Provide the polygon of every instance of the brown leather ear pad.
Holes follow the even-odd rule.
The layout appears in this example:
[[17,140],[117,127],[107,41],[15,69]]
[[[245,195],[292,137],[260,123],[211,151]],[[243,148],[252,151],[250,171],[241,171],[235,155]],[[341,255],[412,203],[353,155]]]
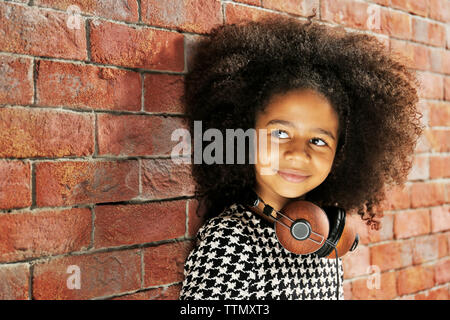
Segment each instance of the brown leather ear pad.
[[[319,207],[308,201],[294,201],[285,206],[281,211],[282,214],[290,218],[288,218],[281,216],[275,225],[276,236],[283,247],[287,250],[294,253],[303,255],[315,252],[324,244],[329,232],[329,226],[328,219],[325,212]],[[295,221],[302,219],[307,220],[308,221],[312,231],[308,238],[304,240],[297,240],[292,234],[290,228]]]

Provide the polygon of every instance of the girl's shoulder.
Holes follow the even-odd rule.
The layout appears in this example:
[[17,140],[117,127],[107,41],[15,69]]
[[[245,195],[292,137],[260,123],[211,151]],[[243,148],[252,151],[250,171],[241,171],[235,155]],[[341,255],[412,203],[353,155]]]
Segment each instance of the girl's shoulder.
[[251,217],[250,213],[246,210],[244,206],[240,204],[235,203],[225,208],[219,215],[218,215],[205,221],[198,231],[197,236],[201,239],[205,239],[209,235],[213,233],[217,236],[217,233],[241,233],[244,228],[248,227]]

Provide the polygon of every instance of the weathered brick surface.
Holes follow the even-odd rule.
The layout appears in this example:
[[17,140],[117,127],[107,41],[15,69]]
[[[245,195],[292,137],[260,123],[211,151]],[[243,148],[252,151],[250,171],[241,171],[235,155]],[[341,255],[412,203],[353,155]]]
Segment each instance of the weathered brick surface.
[[8,161],[2,160],[0,163],[0,181],[0,209],[21,208],[26,207],[31,205],[31,168],[29,163],[18,161]]
[[[46,300],[51,299],[71,299],[69,300],[88,299],[106,296],[139,289],[141,286],[141,258],[138,250],[127,250],[121,251],[88,254],[62,257],[43,262],[35,265],[34,269],[33,286],[33,298]],[[74,279],[78,274],[80,278],[80,288],[76,289]]]
[[1,76],[0,81],[0,104],[10,104],[27,105],[33,103],[33,89],[32,66],[32,60],[28,58],[15,57],[4,55],[0,55],[0,72]]
[[157,26],[184,31],[198,33],[205,33],[215,26],[222,24],[223,20],[221,4],[220,0],[172,0],[170,4],[161,1],[143,0],[141,1],[142,21],[150,25]]
[[36,7],[25,6],[9,2],[1,2],[0,3],[0,35],[0,47],[2,52],[9,52],[39,56],[80,60],[87,59],[85,22],[84,18],[80,17],[80,27],[72,29],[66,23],[69,17],[67,13],[46,10]]
[[29,299],[29,278],[30,276],[29,265],[25,264],[16,264],[12,265],[0,265],[0,300],[25,300]]
[[124,201],[132,199],[139,195],[138,169],[138,165],[137,161],[129,160],[131,161],[78,161],[56,162],[41,162],[36,165],[36,202],[38,206],[63,206],[79,204],[98,203],[114,201]]
[[89,22],[91,46],[92,60],[99,63],[108,64],[127,67],[180,72],[184,71],[184,64],[183,35],[176,32],[167,31],[144,27],[136,28],[104,21],[95,20]]
[[138,73],[124,70],[109,68],[102,68],[89,65],[85,65],[38,60],[37,63],[37,99],[36,104],[44,106],[64,106],[73,108],[86,109],[118,110],[129,111],[140,111],[141,107],[141,78]]
[[2,133],[0,136],[0,157],[27,158],[37,158],[41,157],[56,158],[68,156],[90,156],[94,151],[94,125],[93,116],[89,114],[82,114],[60,111],[53,111],[41,109],[13,107],[15,108],[0,108],[0,130]]
[[91,241],[92,219],[90,210],[85,208],[74,208],[65,210],[54,210],[35,212],[29,212],[10,214],[4,214],[0,215],[0,262],[20,261],[25,259],[62,254],[85,249],[89,246]]
[[187,128],[184,118],[174,117],[150,116],[125,115],[99,114],[97,117],[98,131],[98,149],[100,155],[115,156],[159,155],[163,155],[170,156],[174,147],[178,145],[179,141],[171,141],[172,134],[175,130]]
[[179,200],[167,202],[142,204],[136,205],[114,205],[96,206],[95,211],[96,218],[95,223],[94,247],[99,248],[124,245],[140,244],[154,242],[169,239],[176,239],[184,236],[185,232],[186,201]]

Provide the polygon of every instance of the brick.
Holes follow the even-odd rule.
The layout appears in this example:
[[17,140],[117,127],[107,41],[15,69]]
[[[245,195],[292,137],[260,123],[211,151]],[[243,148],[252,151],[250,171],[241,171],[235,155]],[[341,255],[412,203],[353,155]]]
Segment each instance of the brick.
[[95,248],[146,243],[170,239],[180,238],[185,235],[186,207],[186,201],[181,200],[177,201],[165,202],[158,203],[154,202],[146,204],[132,205],[107,205],[96,206],[95,211],[96,216],[95,221],[95,227],[94,244]]
[[407,178],[409,181],[420,180],[427,180],[429,177],[429,158],[428,156],[420,155],[414,155],[413,160],[412,167],[409,173]]
[[223,23],[221,3],[219,0],[173,0],[169,2],[148,0],[141,1],[142,18],[142,22],[150,25],[180,30],[195,33],[206,33],[211,29]]
[[445,186],[446,199],[450,199],[450,184],[448,183],[446,183]]
[[417,294],[414,296],[415,300],[447,300],[449,299],[449,295],[448,288],[444,287],[445,288],[441,288],[428,290],[423,293]]
[[384,206],[386,210],[397,210],[406,209],[410,208],[411,203],[410,202],[410,187],[406,185],[398,186],[399,185],[389,186],[386,192],[386,198]]
[[[126,250],[124,251],[119,251],[70,256],[66,256],[35,264],[34,268],[33,285],[33,298],[39,300],[83,300],[116,294],[139,289],[141,282],[141,258],[138,250]],[[72,289],[66,284],[76,277],[77,272],[67,268],[70,266],[76,266],[79,268],[80,284],[80,289]]]
[[439,249],[438,258],[441,258],[447,256],[449,251],[448,244],[448,236],[444,233],[445,234],[440,234],[436,235],[438,239],[438,243]]
[[144,287],[153,286],[176,282],[183,281],[184,277],[183,273],[185,260],[192,249],[193,245],[191,241],[182,241],[184,242],[179,242],[164,244],[154,247],[145,248],[143,252],[144,256]]
[[450,232],[448,232],[447,235],[447,246],[450,251]]
[[[450,101],[450,77],[444,77],[444,98],[446,101]],[[450,35],[450,32],[449,33]]]
[[381,228],[378,230],[368,229],[369,243],[373,243],[381,241],[391,240],[394,238],[393,231],[393,214],[384,214],[380,221],[381,221]]
[[427,266],[416,266],[410,267],[404,269],[397,272],[397,284],[398,294],[401,295],[409,294],[428,289],[434,286],[434,274],[433,267]]
[[29,281],[30,273],[28,264],[15,264],[11,265],[0,265],[0,300],[26,300],[30,299],[29,294]]
[[430,111],[429,114],[430,121],[429,125],[432,126],[446,126],[449,122],[450,124],[450,102],[446,102],[441,101],[437,102],[429,102]]
[[424,134],[426,137],[427,141],[430,145],[430,150],[437,152],[449,152],[450,150],[450,131],[446,130],[432,129],[426,129],[424,130]]
[[149,290],[149,300],[179,300],[180,293],[182,285],[181,284],[175,285],[177,284],[166,287],[154,289]]
[[412,264],[412,246],[411,242],[407,241],[397,242],[391,242],[378,245],[370,247],[370,261],[371,265],[377,266],[382,273],[387,270],[396,269],[408,266]]
[[[386,272],[379,274],[371,274],[370,276],[352,281],[352,299],[357,300],[388,300],[393,299],[397,297],[396,282],[396,272]],[[379,281],[379,288],[377,288],[377,281]]]
[[423,134],[419,137],[417,144],[415,148],[415,153],[431,152],[433,147],[432,142],[433,138],[431,135],[431,131],[429,130],[424,130]]
[[429,28],[429,33],[430,37],[428,43],[433,46],[445,47],[446,45],[446,28],[441,24],[434,23],[430,23]]
[[19,161],[0,161],[0,209],[10,209],[27,207],[31,205],[31,181],[30,177],[31,173],[30,164]]
[[66,106],[83,109],[117,110],[132,111],[140,111],[141,107],[141,76],[136,72],[107,68],[102,68],[94,66],[39,60],[37,64],[38,75],[37,80],[37,104],[47,106]]
[[0,55],[0,72],[1,76],[0,81],[0,104],[8,104],[27,105],[33,103],[33,79],[32,60],[27,58],[19,57],[12,57],[4,55]]
[[395,238],[398,239],[407,238],[420,235],[427,234],[430,232],[431,225],[429,213],[429,210],[416,210],[410,211],[400,212],[394,215],[394,230]]
[[411,69],[424,70],[428,70],[429,62],[429,55],[425,46],[421,47],[413,43],[402,40],[398,40],[394,38],[389,37],[389,49],[391,53],[399,54],[402,56],[404,65]]
[[442,68],[440,71],[436,71],[438,72],[448,74],[450,74],[450,54],[449,50],[440,50],[441,57],[442,63]]
[[447,23],[450,21],[450,14],[449,5],[447,0],[428,0],[429,6],[428,5],[429,10],[429,14],[428,16],[430,19],[442,21],[442,22]]
[[129,156],[134,155],[170,155],[174,147],[179,144],[179,141],[171,141],[172,133],[177,129],[187,129],[187,124],[184,118],[155,116],[125,115],[99,114],[97,123],[98,127],[98,150],[99,155],[114,155],[118,156],[125,155]]
[[[368,4],[351,0],[322,0],[320,8],[321,10],[321,20],[326,21],[333,22],[339,24],[344,25],[351,28],[364,29],[369,29],[369,21],[372,21],[369,18],[369,8]],[[373,26],[377,29],[378,26]]]
[[447,64],[446,59],[447,58],[445,52],[442,48],[438,48],[428,47],[429,57],[430,63],[429,70],[433,72],[440,73],[446,73]]
[[0,215],[0,261],[7,262],[27,259],[42,256],[61,254],[85,249],[90,245],[91,231],[92,227],[90,210],[85,208],[76,208],[68,210],[31,212],[12,214],[4,214]]
[[442,205],[445,201],[445,188],[444,184],[440,183],[433,183],[417,182],[411,185],[411,207],[413,208],[431,206]]
[[111,298],[111,300],[179,300],[179,294],[181,290],[181,284],[173,284],[175,285],[166,286],[138,292],[133,294],[125,295],[119,297]]
[[416,71],[417,77],[421,84],[420,88],[418,90],[418,94],[420,98],[440,100],[443,100],[444,94],[444,87],[443,76],[420,71]]
[[180,113],[184,113],[184,107],[182,103],[182,96],[184,92],[184,80],[183,76],[176,75],[156,74],[146,74],[144,80],[144,110],[148,112]]
[[279,16],[279,14],[261,10],[253,7],[239,5],[232,3],[225,3],[225,13],[226,19],[225,24],[239,24],[244,23],[248,21],[256,21],[262,18],[270,16]]
[[55,8],[57,9],[64,10],[75,15],[77,11],[73,10],[74,11],[69,10],[69,6],[75,6],[80,9],[80,13],[103,17],[111,19],[132,22],[138,22],[138,5],[136,0],[115,1],[115,0],[92,1],[76,0],[62,0],[57,1],[51,0],[35,0],[34,3],[36,5]]
[[411,16],[405,13],[401,12],[383,9],[381,11],[381,24],[383,33],[394,37],[406,40],[410,40],[413,34],[413,30],[411,26]]
[[448,24],[447,24],[445,29],[446,31],[446,44],[445,48],[448,49],[450,49],[450,25]]
[[4,35],[0,39],[0,45],[2,51],[19,53],[40,56],[81,60],[87,60],[85,22],[83,17],[80,17],[80,29],[69,29],[67,22],[69,14],[45,10],[31,6],[26,6],[2,2],[0,4],[0,33]]
[[300,0],[302,1],[294,0],[281,1],[275,0],[264,0],[262,4],[264,8],[280,11],[292,14],[306,17],[313,14],[313,9],[316,8],[317,17],[320,9],[320,0]]
[[0,137],[0,157],[28,158],[31,157],[53,157],[57,158],[67,156],[82,156],[91,155],[94,150],[94,127],[93,116],[89,114],[78,114],[70,112],[52,110],[32,109],[28,109],[15,107],[13,108],[0,108],[0,131],[2,134]]
[[410,13],[422,16],[427,17],[428,9],[428,1],[430,0],[423,1],[397,0],[391,0],[390,6],[393,8],[402,10],[407,12]]
[[379,230],[372,229],[368,226],[367,226],[366,222],[361,219],[359,215],[354,217],[355,223],[355,230],[358,234],[360,238],[360,244],[365,244],[374,243],[387,240],[393,240],[393,215],[386,213],[380,218],[381,226]]
[[413,61],[415,69],[426,71],[432,70],[430,71],[439,70],[434,72],[439,72],[442,70],[440,66],[442,63],[440,59],[442,55],[441,55],[435,50],[424,45],[412,43],[405,42],[406,47],[411,51],[413,57]]
[[191,172],[191,165],[187,164],[176,164],[170,159],[149,159],[147,160],[142,160],[142,181],[142,192],[141,197],[149,199],[160,199],[181,196],[190,196],[194,194],[195,188],[195,184]]
[[179,33],[175,32],[159,30],[143,27],[135,27],[95,20],[89,23],[92,61],[105,64],[110,64],[127,67],[180,72],[184,71],[183,35]]
[[426,21],[421,19],[413,18],[412,22],[413,32],[413,39],[416,41],[421,42],[427,44],[428,42],[429,31],[428,29],[429,25]]
[[450,259],[447,258],[436,263],[434,267],[435,277],[436,284],[441,284],[450,282]]
[[126,161],[79,161],[57,162],[42,162],[36,164],[36,202],[38,206],[58,206],[79,204],[86,203],[98,203],[114,201],[124,201],[132,199],[139,195],[139,176],[138,161],[132,160]]
[[342,259],[344,271],[344,278],[347,279],[367,274],[369,272],[370,260],[370,251],[367,246],[359,245],[355,251],[347,253]]
[[414,239],[413,254],[413,263],[417,265],[426,262],[437,259],[439,256],[439,238],[435,235],[430,235],[424,237],[416,238]]
[[446,41],[446,28],[439,24],[435,23],[431,23],[426,20],[419,18],[413,16],[411,21],[412,29],[412,40],[434,46],[441,47],[445,47]]
[[344,293],[344,300],[352,300],[352,283],[348,281],[344,281],[343,285]]
[[438,232],[447,231],[445,230],[450,230],[450,207],[448,206],[440,206],[442,207],[437,207],[431,208],[431,230],[433,233]]

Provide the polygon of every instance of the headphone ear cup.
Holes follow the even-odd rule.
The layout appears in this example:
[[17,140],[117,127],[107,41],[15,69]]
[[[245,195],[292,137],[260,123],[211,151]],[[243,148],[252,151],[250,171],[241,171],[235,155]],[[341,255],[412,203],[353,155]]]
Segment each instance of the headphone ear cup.
[[334,249],[336,246],[338,257],[342,257],[349,251],[355,250],[359,241],[359,237],[355,230],[354,221],[351,217],[347,217],[344,209],[336,207],[325,207],[324,209],[330,221],[330,235],[328,241],[334,245],[326,243],[323,249],[320,253],[321,257],[325,257],[329,259],[335,259],[336,255]]
[[[280,217],[275,224],[275,230],[277,238],[281,245],[287,250],[296,254],[307,255],[305,254],[313,253],[323,246],[320,242],[322,239],[324,243],[329,232],[329,226],[328,219],[325,212],[319,206],[307,201],[294,201],[285,206],[282,210],[285,215]],[[297,223],[307,225],[311,232],[307,239],[300,241],[293,236],[292,229]],[[288,220],[285,216],[289,217]]]
[[[327,241],[316,253],[320,257],[328,257],[330,254],[334,255],[334,247],[337,246],[343,232],[345,224],[346,214],[345,210],[341,208],[331,206],[327,206],[322,208],[325,212],[329,221],[330,229]],[[338,254],[339,256],[339,249]]]
[[[337,246],[338,256],[340,257],[345,255],[349,251],[355,250],[357,246],[359,241],[359,237],[357,233],[356,234],[356,229],[354,225],[354,219],[350,217],[346,217],[345,222],[342,233],[338,241]],[[335,259],[335,253],[333,250],[327,258],[331,259]]]

